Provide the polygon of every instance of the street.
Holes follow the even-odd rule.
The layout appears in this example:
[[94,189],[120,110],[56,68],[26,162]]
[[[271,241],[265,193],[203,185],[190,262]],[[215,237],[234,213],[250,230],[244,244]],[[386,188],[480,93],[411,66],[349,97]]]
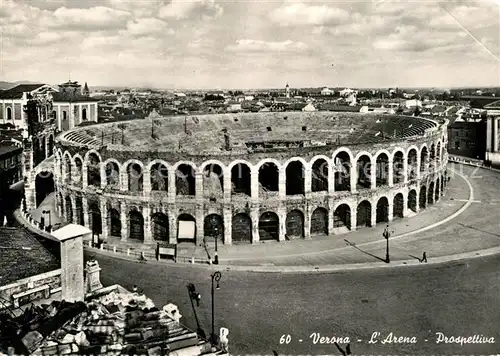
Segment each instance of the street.
[[[216,329],[223,326],[229,328],[230,354],[272,354],[273,349],[280,354],[339,354],[331,338],[342,338],[339,343],[350,341],[353,354],[374,354],[378,355],[399,354],[425,355],[436,354],[491,354],[500,350],[500,284],[500,255],[434,266],[425,265],[414,267],[330,273],[293,274],[233,272],[222,269],[220,289],[215,291]],[[183,317],[180,322],[195,330],[196,324],[186,286],[192,282],[202,297],[198,311],[201,326],[209,336],[211,327],[210,270],[183,266],[142,263],[86,252],[86,258],[97,258],[102,269],[101,281],[104,285],[119,284],[130,290],[135,283],[160,307],[169,302],[177,304]],[[476,340],[484,340],[494,337],[495,344],[483,343],[468,344],[437,342],[438,332],[447,337],[467,337],[477,335]],[[394,338],[405,337],[400,340],[408,343],[380,343],[392,333]],[[368,344],[372,334],[376,332],[378,343]]]

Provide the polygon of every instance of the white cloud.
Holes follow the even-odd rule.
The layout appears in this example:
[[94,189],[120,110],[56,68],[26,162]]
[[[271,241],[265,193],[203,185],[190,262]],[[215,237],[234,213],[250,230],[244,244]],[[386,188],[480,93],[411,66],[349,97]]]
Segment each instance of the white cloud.
[[272,11],[269,16],[271,21],[282,26],[289,26],[312,25],[316,26],[327,25],[336,25],[345,22],[349,17],[349,12],[341,8],[324,5],[309,5],[302,3],[294,3],[285,5]]
[[64,8],[66,7],[59,8],[53,12],[54,21],[49,23],[50,27],[92,31],[114,29],[121,28],[125,26],[127,22],[131,17],[130,13],[125,11],[117,10],[107,7],[99,6],[88,8],[89,9]]
[[188,19],[200,19],[215,18],[221,16],[223,13],[223,9],[221,5],[216,4],[214,0],[172,0],[171,3],[160,8],[158,17],[166,19],[171,18],[179,20]]
[[236,45],[229,46],[228,49],[235,52],[300,52],[308,49],[308,46],[304,43],[300,42],[296,42],[289,40],[281,42],[269,42],[257,40],[247,39],[238,40]]
[[172,34],[173,30],[168,27],[167,23],[163,21],[156,18],[142,18],[128,22],[127,27],[127,31],[132,35],[136,36],[159,35]]

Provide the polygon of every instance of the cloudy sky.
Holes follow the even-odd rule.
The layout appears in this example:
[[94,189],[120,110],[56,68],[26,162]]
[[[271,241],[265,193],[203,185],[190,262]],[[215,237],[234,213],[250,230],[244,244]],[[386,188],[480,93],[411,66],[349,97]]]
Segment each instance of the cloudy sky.
[[27,80],[55,84],[71,79],[95,85],[144,86],[159,88],[246,88],[283,87],[287,82],[293,87],[342,86],[365,87],[385,87],[432,86],[439,87],[500,85],[500,0],[471,1],[467,0],[350,0],[334,1],[223,0],[0,0],[0,80],[7,81]]

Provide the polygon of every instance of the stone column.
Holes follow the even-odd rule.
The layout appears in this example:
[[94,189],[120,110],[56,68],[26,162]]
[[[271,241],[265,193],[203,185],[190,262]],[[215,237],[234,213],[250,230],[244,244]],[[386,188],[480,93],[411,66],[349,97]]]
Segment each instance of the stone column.
[[252,170],[251,175],[251,199],[254,200],[254,201],[259,199],[259,172],[253,172]]
[[307,239],[311,239],[311,222],[312,210],[310,206],[308,204],[304,209],[304,238]]
[[307,165],[304,170],[305,177],[304,182],[304,194],[306,198],[310,198],[312,189],[311,184],[312,186],[312,171],[311,167],[307,167]]
[[195,175],[195,197],[197,201],[203,201],[203,173],[199,172],[196,172]]
[[127,167],[120,167],[120,190],[122,191],[126,191],[130,190],[128,188],[129,183],[128,180],[128,176]]
[[82,165],[82,188],[84,188],[84,189],[88,187],[88,166],[88,162],[84,162]]
[[498,152],[499,148],[498,138],[499,130],[499,117],[494,117],[493,120],[493,152]]
[[151,191],[151,171],[147,169],[144,169],[143,172],[143,191],[144,195],[149,195]]
[[376,180],[377,174],[376,176],[377,170],[377,166],[376,161],[373,157],[370,162],[370,180],[371,186],[370,184],[370,189],[376,189]]
[[[168,170],[168,193],[167,191],[168,200],[172,202],[175,201],[176,195],[176,172],[174,169],[170,168]],[[177,237],[175,237],[176,241]]]
[[357,164],[352,165],[351,163],[349,170],[350,178],[351,193],[356,193],[357,191],[357,178],[358,180]]
[[371,205],[371,227],[374,227],[376,224],[376,205],[376,201],[374,205],[372,201],[370,201]]
[[393,219],[394,212],[394,208],[393,199],[391,200],[389,200],[388,209],[388,220],[390,223]]
[[232,243],[232,213],[230,205],[229,207],[224,207],[223,217],[224,223],[224,239],[223,243],[226,245],[231,245]]
[[260,241],[259,230],[259,220],[260,216],[258,207],[251,207],[250,217],[252,221],[252,243],[256,243]]
[[172,244],[177,244],[177,232],[178,226],[177,221],[176,210],[172,208],[171,208],[169,209],[168,210],[169,230],[169,243]]
[[392,158],[389,158],[388,165],[388,183],[389,187],[392,187],[394,184],[394,163]]
[[101,189],[105,189],[105,188],[107,184],[106,168],[104,163],[102,162],[101,161],[99,165],[100,169],[100,181],[101,179],[100,185]]
[[91,228],[90,227],[88,203],[88,199],[84,196],[82,196],[82,202],[83,218],[84,226]]
[[143,207],[144,227],[144,244],[150,244],[154,243],[152,234],[151,217],[151,210],[149,206],[144,206],[146,207]]
[[127,210],[126,203],[121,201],[120,206],[120,210],[121,230],[122,228],[121,235],[121,241],[127,241],[128,239],[128,223]]
[[101,198],[100,203],[100,208],[102,224],[102,235],[101,233],[102,238],[107,239],[109,236],[108,217],[108,215],[107,204],[105,200]]
[[403,194],[403,217],[407,217],[408,215],[408,194]]
[[231,170],[226,168],[226,170],[223,176],[223,194],[224,198],[223,199],[225,203],[229,203],[231,200],[231,192],[232,188],[231,179]]
[[486,151],[488,152],[492,152],[492,148],[493,128],[493,119],[490,117],[488,117],[486,121],[487,125],[486,130]]
[[77,213],[76,202],[76,198],[72,198],[74,199],[71,199],[72,209],[72,223],[76,223],[77,222],[79,218]]
[[328,208],[329,206],[328,213],[328,230],[330,235],[333,235],[334,229],[334,214],[335,210],[334,208],[335,204],[335,200],[333,198],[329,198],[328,201]]
[[59,131],[62,131],[62,123],[61,110],[61,106],[59,105],[58,104],[57,121],[57,126]]
[[286,170],[284,167],[280,167],[279,170],[279,182],[278,180],[279,188],[279,198],[283,199],[284,198],[286,197]]
[[204,235],[204,217],[203,204],[197,204],[196,209],[195,215],[196,219],[196,243],[198,244],[203,241]]
[[350,210],[351,212],[350,217],[351,223],[350,230],[352,231],[356,231],[357,225],[357,207],[355,206],[353,210],[350,205]]
[[280,242],[285,241],[286,227],[286,219],[287,215],[286,210],[284,206],[279,206],[276,213],[277,213],[279,220],[279,240]]
[[93,105],[94,109],[94,121],[97,122],[98,122],[98,105],[96,104]]
[[80,124],[83,120],[82,119],[82,105],[78,105],[79,114],[78,119]]
[[329,162],[328,167],[328,193],[329,195],[333,195],[335,191],[335,171],[332,162]]
[[417,180],[420,180],[421,178],[421,171],[420,173],[421,165],[421,152],[419,151],[418,150],[417,155],[416,170],[416,174]]

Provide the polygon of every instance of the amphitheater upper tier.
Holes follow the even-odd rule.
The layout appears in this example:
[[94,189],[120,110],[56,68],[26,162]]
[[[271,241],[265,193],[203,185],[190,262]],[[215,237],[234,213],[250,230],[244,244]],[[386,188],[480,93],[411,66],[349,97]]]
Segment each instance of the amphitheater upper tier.
[[288,153],[292,155],[319,152],[341,146],[374,146],[387,147],[388,143],[417,140],[436,130],[438,126],[437,122],[423,118],[389,115],[319,112],[312,113],[294,112],[269,112],[265,113],[233,114],[193,116],[181,116],[103,124],[75,129],[59,137],[59,142],[64,146],[72,146],[79,150],[86,148],[100,149],[105,146],[110,151],[125,151],[141,153],[148,152],[170,153],[172,159],[197,156],[204,159],[211,156],[224,156],[233,157],[263,154],[267,157]]

